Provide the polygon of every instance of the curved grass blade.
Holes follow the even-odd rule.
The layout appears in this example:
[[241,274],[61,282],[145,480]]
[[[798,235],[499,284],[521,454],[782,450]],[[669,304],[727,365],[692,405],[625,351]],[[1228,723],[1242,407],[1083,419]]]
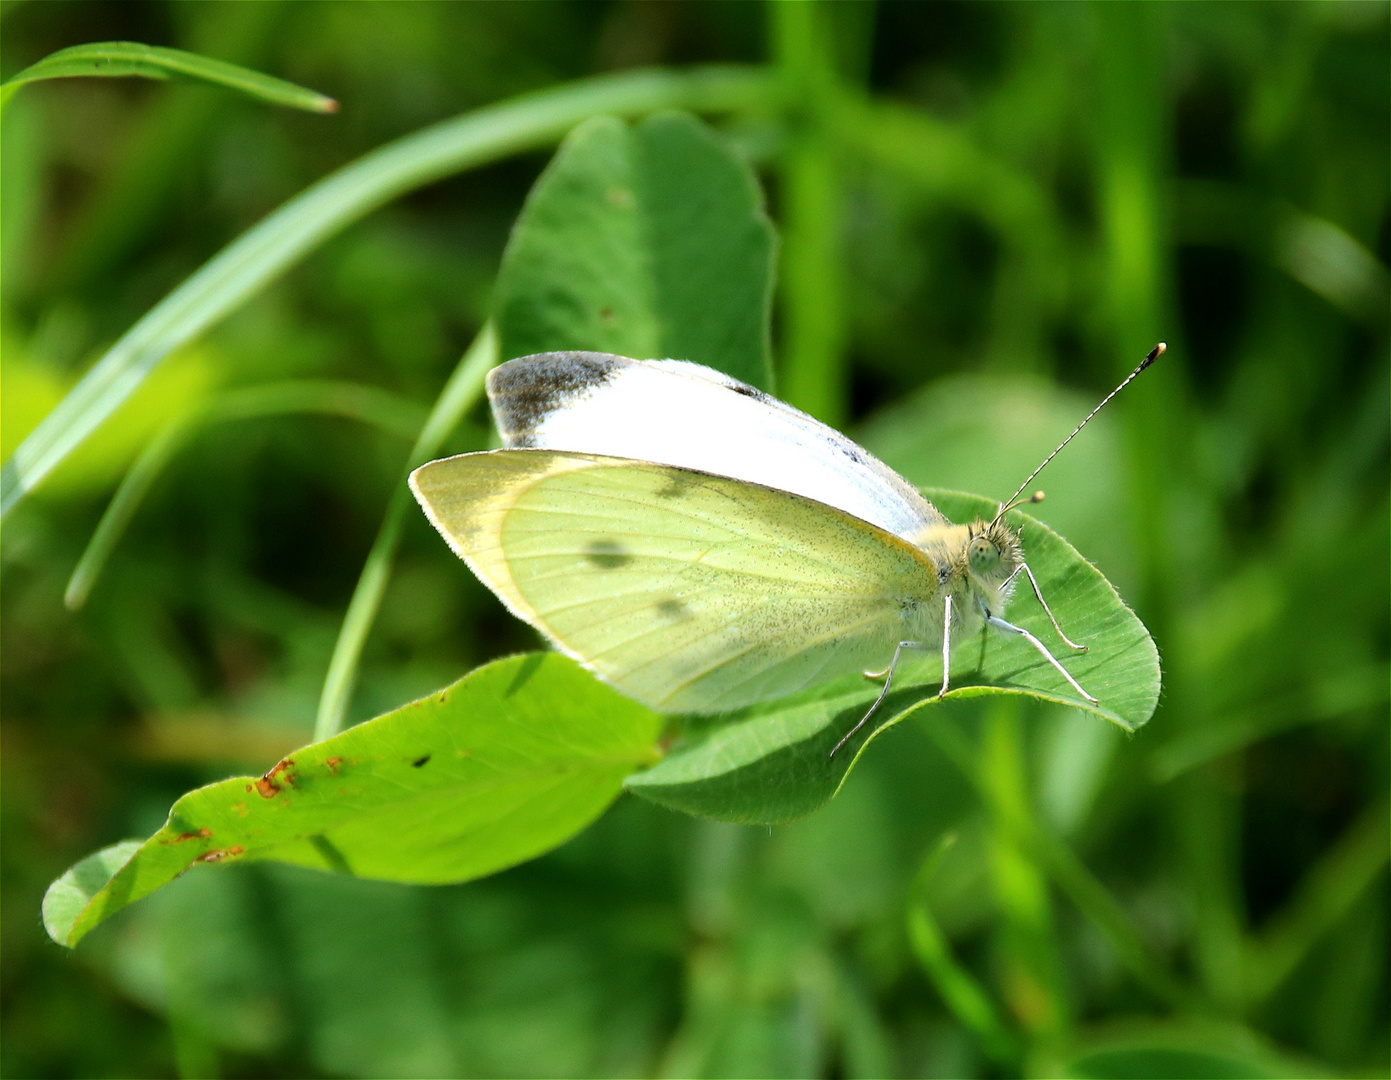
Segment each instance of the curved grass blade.
[[[873,728],[833,758],[829,754],[839,737],[857,722],[877,693],[877,686],[858,675],[697,725],[657,767],[629,778],[628,789],[667,807],[702,816],[746,823],[783,823],[807,815],[831,799],[870,740],[912,713],[960,699],[999,694],[1021,694],[1082,709],[1132,732],[1148,721],[1158,702],[1160,675],[1157,650],[1146,629],[1099,571],[1054,531],[1016,511],[1009,520],[1020,528],[1032,569],[1061,626],[1090,649],[1085,655],[1068,655],[1063,662],[1083,686],[1101,700],[1095,705],[1083,699],[1025,642],[994,633],[961,646],[954,653],[951,689],[944,700],[935,696],[941,681],[940,659],[927,654],[903,666]],[[960,522],[993,517],[999,503],[976,496],[927,489],[924,493],[949,519]],[[1049,643],[1057,640],[1037,600],[1022,591],[1007,612],[1011,620]]]
[[0,468],[0,516],[4,515],[113,411],[169,352],[196,336],[328,237],[397,196],[460,171],[553,143],[584,118],[603,113],[634,115],[670,107],[715,112],[745,108],[771,99],[771,83],[759,69],[705,68],[687,72],[637,71],[592,78],[525,96],[444,121],[374,150],[306,189],[241,236],[170,293],[118,340]]
[[485,376],[499,360],[498,338],[490,322],[478,334],[446,384],[418,436],[400,480],[392,494],[380,529],[363,567],[339,632],[321,694],[314,735],[316,741],[325,739],[340,731],[355,681],[361,653],[384,596],[407,509],[414,506],[405,479],[414,468],[435,456],[451,431],[483,393]]
[[997,1064],[1006,1068],[1019,1062],[1020,1052],[1017,1038],[1004,1022],[990,995],[970,971],[960,963],[953,954],[949,940],[933,916],[928,903],[926,888],[946,852],[956,841],[956,834],[945,834],[920,867],[911,888],[907,910],[908,941],[913,954],[935,986],[943,1002],[962,1025],[973,1034],[987,1056]]
[[130,467],[99,522],[71,576],[63,598],[70,611],[82,608],[114,549],[157,477],[197,431],[215,422],[298,413],[317,413],[361,421],[403,438],[411,438],[419,428],[423,410],[412,402],[371,386],[323,380],[295,380],[229,391],[192,414],[170,424],[151,440]]
[[339,107],[336,100],[323,94],[244,67],[182,50],[133,42],[117,41],[84,44],[62,49],[24,69],[6,81],[0,89],[6,100],[18,86],[31,82],[57,78],[138,76],[155,79],[177,78],[204,82],[233,89],[267,103],[321,113],[335,113]]
[[661,717],[602,684],[573,662],[554,654],[526,654],[485,665],[452,686],[284,758],[261,777],[236,777],[193,790],[175,802],[165,826],[145,842],[129,841],[81,861],[51,886],[43,902],[45,926],[53,940],[70,947],[109,916],[193,868],[226,861],[272,860],[373,879],[421,884],[467,881],[516,864],[558,846],[596,818],[619,795],[625,775],[656,758]]

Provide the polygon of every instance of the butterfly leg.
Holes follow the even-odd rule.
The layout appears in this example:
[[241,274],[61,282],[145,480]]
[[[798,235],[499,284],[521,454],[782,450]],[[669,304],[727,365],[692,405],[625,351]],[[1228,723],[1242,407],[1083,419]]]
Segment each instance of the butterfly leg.
[[949,593],[945,596],[944,609],[944,623],[942,645],[943,680],[938,697],[943,697],[949,688],[949,681],[951,646],[952,598]]
[[1033,574],[1027,563],[1022,563],[1005,583],[1006,585],[1021,572],[1026,574],[1035,595],[1058,635],[1067,646],[1079,652],[1086,652],[1089,646],[1079,645],[1071,641],[1063,631],[1044,598]]
[[1037,638],[1028,631],[995,616],[987,614],[986,622],[998,629],[1021,636],[1041,654],[1067,681],[1083,698],[1095,704],[1098,700],[1086,692]]
[[897,645],[890,663],[884,671],[875,673],[865,672],[866,678],[884,678],[884,685],[875,701],[854,727],[840,739],[830,753],[831,758],[863,727],[885,699],[891,687],[894,673],[898,664],[902,651],[907,648],[924,648],[923,643],[912,641],[900,641]]

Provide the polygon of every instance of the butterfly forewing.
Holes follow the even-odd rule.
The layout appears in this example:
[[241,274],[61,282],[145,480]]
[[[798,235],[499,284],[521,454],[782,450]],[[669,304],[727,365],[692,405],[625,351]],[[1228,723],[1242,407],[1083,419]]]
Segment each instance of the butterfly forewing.
[[826,678],[884,665],[914,617],[936,592],[936,572],[921,552],[863,520],[798,495],[722,477],[643,462],[540,450],[505,450],[457,457],[423,466],[411,482],[428,515],[456,550],[512,610],[592,669],[645,703],[673,711],[720,711],[787,693]]
[[912,538],[945,519],[902,477],[842,434],[763,392],[708,367],[677,360],[639,361],[603,353],[557,352],[518,358],[496,368],[488,377],[489,396],[505,446],[603,455],[676,466],[792,492],[838,508],[899,537]]

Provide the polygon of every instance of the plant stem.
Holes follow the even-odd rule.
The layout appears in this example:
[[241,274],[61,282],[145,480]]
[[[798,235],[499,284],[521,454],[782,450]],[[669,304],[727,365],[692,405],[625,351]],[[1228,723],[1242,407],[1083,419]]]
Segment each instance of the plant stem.
[[367,558],[340,629],[321,694],[314,730],[314,741],[321,741],[340,731],[356,678],[363,647],[381,604],[399,542],[407,508],[413,504],[405,481],[411,470],[433,457],[462,417],[482,395],[486,374],[498,361],[498,341],[491,322],[484,326],[459,362],[434,405],[412,449],[401,481],[392,492],[380,529]]
[[771,4],[775,50],[790,114],[789,144],[781,171],[783,341],[779,393],[784,399],[833,426],[844,425],[848,395],[840,271],[841,182],[827,114],[835,108],[835,67],[830,50],[824,9],[817,2]]

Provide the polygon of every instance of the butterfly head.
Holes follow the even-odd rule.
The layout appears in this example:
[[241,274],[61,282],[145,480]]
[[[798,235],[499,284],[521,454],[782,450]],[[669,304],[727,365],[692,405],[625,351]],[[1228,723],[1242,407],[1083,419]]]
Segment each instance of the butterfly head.
[[1022,546],[1017,532],[999,519],[992,521],[978,519],[968,527],[968,542],[966,548],[966,560],[969,574],[974,584],[992,594],[1013,578],[1023,560]]

